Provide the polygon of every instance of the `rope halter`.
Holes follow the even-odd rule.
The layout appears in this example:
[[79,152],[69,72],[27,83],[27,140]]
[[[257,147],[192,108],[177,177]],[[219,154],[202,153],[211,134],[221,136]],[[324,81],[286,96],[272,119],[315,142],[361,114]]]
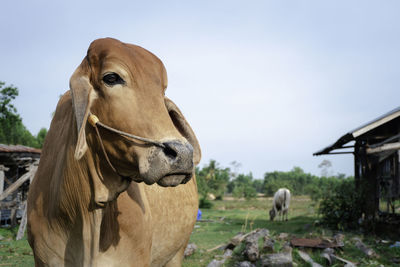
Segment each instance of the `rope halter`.
[[108,155],[104,147],[104,146],[98,127],[99,126],[109,131],[117,134],[123,137],[129,141],[132,142],[134,141],[130,139],[135,139],[143,142],[149,144],[165,149],[166,147],[164,144],[158,141],[138,136],[118,130],[102,123],[100,121],[96,115],[89,113],[88,120],[89,124],[93,126],[94,127],[101,146],[104,155],[106,159],[106,160],[115,173],[122,177],[126,177],[120,174],[113,165],[109,159]]

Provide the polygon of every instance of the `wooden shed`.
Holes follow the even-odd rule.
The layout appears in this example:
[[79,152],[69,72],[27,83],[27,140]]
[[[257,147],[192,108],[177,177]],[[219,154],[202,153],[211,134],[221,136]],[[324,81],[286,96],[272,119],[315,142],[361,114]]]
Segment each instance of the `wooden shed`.
[[40,158],[41,150],[24,146],[16,145],[6,145],[0,144],[0,226],[15,226],[17,222],[17,218],[23,220],[26,208],[26,200],[30,181],[32,180],[37,168]]
[[391,111],[345,134],[341,137],[333,144],[315,153],[314,156],[349,153],[354,154],[354,174],[357,191],[359,190],[364,200],[364,204],[361,208],[366,220],[373,220],[385,218],[390,220],[398,224],[400,221],[400,156],[400,107]]

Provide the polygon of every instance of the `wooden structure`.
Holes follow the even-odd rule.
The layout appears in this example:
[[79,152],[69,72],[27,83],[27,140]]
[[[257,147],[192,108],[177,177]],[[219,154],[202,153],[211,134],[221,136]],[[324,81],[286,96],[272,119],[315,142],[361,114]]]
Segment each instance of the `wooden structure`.
[[17,218],[21,220],[20,227],[17,236],[17,240],[23,237],[26,225],[26,202],[29,185],[35,174],[39,161],[41,150],[23,146],[16,146],[0,144],[0,226],[16,226],[17,222]]
[[395,221],[400,218],[400,160],[400,106],[378,118],[347,133],[341,137],[333,144],[313,154],[316,155],[324,155],[350,153],[354,154],[354,174],[356,186],[364,200],[364,204],[361,208],[367,220],[391,217]]

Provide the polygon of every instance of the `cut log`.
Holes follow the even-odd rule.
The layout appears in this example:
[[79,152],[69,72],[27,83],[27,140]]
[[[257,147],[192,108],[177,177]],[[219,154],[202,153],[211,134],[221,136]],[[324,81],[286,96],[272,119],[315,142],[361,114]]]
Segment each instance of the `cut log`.
[[339,233],[333,236],[333,238],[334,238],[337,245],[342,247],[344,246],[344,242],[345,236],[343,234]]
[[257,237],[257,239],[261,237],[268,236],[269,234],[269,230],[264,228],[260,229],[256,229],[246,234],[240,232],[231,239],[227,246],[227,248],[233,249],[235,247],[240,244],[243,240],[249,236],[254,235],[258,236]]
[[264,267],[270,267],[272,266],[277,267],[293,267],[292,250],[290,247],[287,252],[272,254],[262,256],[261,262],[261,266]]
[[225,261],[226,260],[218,260],[214,259],[206,266],[209,267],[218,267],[222,266]]
[[229,245],[228,243],[228,247],[233,247],[233,248],[240,244],[243,240],[245,238],[245,234],[243,233],[239,233],[232,238],[231,239]]
[[244,252],[245,257],[250,261],[253,262],[257,261],[258,257],[259,258],[258,239],[256,234],[248,236],[245,240],[245,244],[246,246]]
[[334,258],[332,257],[334,254],[334,250],[331,248],[328,248],[324,249],[320,256],[322,256],[320,257],[326,259],[327,263],[329,266],[333,264],[334,260]]
[[313,260],[306,252],[299,250],[298,253],[301,258],[306,262],[310,264],[311,264],[312,267],[321,267],[323,266],[319,264],[313,261]]
[[357,266],[353,263],[340,257],[333,255],[330,256],[334,259],[342,262],[345,263],[344,267],[355,267]]
[[269,252],[273,252],[274,250],[274,245],[275,241],[267,236],[265,236],[264,239],[263,247],[263,251]]
[[238,267],[255,267],[257,266],[252,263],[248,261],[242,261],[244,262],[240,262],[235,266]]
[[[197,247],[194,243],[189,243],[191,244],[188,244],[184,252],[184,257],[188,257],[190,256],[196,251]],[[22,226],[22,223],[21,224]]]
[[370,258],[377,257],[377,255],[374,250],[368,247],[358,238],[353,238],[353,241],[355,241],[355,246],[360,250],[367,256]]
[[232,249],[241,243],[246,237],[257,232],[259,230],[257,229],[245,234],[241,232],[234,236],[230,241],[226,247]]
[[245,246],[244,254],[247,258],[249,260],[254,263],[258,259],[260,254],[259,251],[258,244],[258,240],[262,237],[266,238],[269,234],[269,230],[265,229],[257,229],[248,234],[245,238],[245,242],[246,248]]

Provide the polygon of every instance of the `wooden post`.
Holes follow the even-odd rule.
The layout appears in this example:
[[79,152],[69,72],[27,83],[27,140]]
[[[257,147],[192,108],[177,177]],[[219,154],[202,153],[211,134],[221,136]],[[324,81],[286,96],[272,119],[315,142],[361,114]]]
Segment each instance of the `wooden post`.
[[[8,170],[10,168],[6,168],[4,165],[0,165],[0,196],[3,192],[4,188],[4,182],[5,176],[4,172]],[[1,222],[1,208],[0,210],[0,224]]]
[[[0,165],[0,195],[1,195],[4,189],[4,166],[2,165]],[[1,224],[1,208],[0,210],[0,226]]]
[[359,142],[356,141],[354,148],[354,174],[356,190],[360,190],[360,177],[362,173],[360,161],[360,146]]
[[11,210],[10,222],[11,228],[15,227],[16,225],[16,219],[18,207],[16,206],[15,208],[14,206]]
[[[19,240],[23,238],[26,229],[27,221],[27,199],[24,203],[23,214],[18,231],[16,238],[16,240]],[[33,165],[29,167],[31,171],[32,169],[34,170],[31,174],[29,180],[30,178],[30,184],[31,184],[36,172],[38,162],[36,161]]]
[[379,168],[379,163],[371,157],[367,157],[367,164],[366,173],[364,181],[364,199],[365,211],[366,219],[372,222],[376,219],[376,215],[379,209],[379,186],[378,182]]
[[9,168],[6,168],[2,165],[0,165],[0,195],[3,192],[4,188],[4,179],[5,175],[4,172]]
[[25,232],[27,221],[27,201],[24,201],[23,208],[23,214],[18,231],[16,238],[16,240],[21,240],[23,237]]

